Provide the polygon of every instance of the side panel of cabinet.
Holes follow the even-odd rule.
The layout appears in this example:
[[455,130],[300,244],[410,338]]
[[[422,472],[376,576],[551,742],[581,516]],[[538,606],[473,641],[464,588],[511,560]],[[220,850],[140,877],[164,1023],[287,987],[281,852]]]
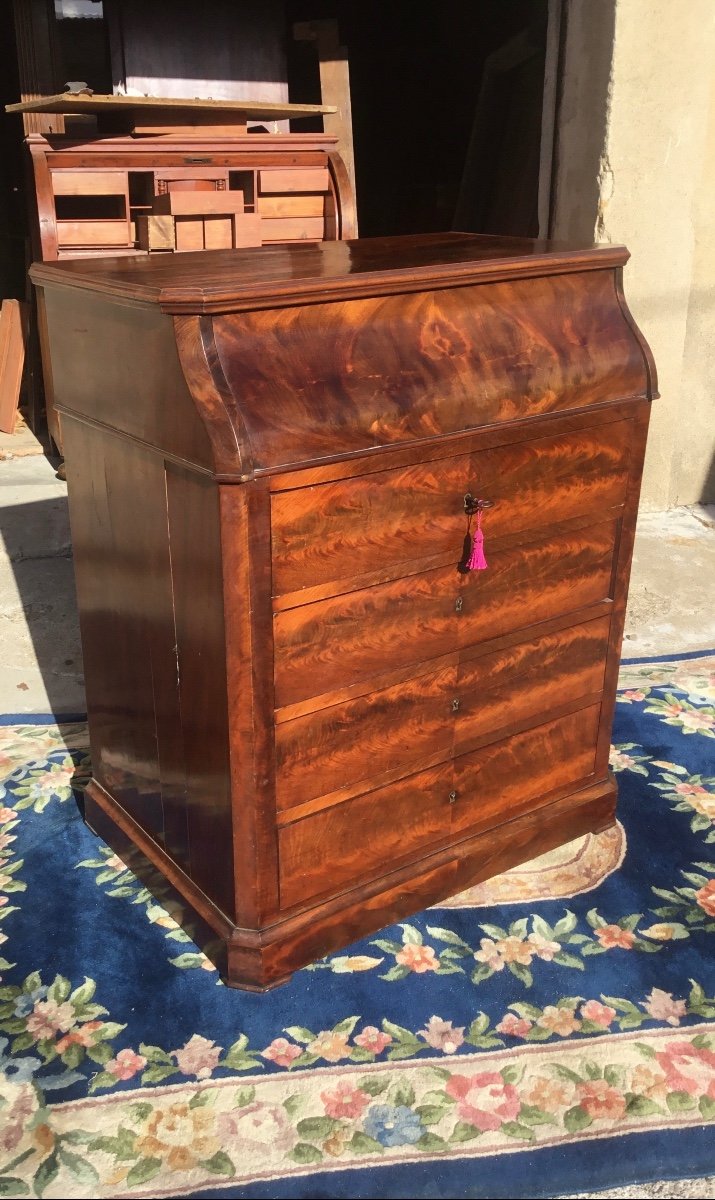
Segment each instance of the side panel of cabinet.
[[231,813],[227,779],[226,691],[216,491],[205,477],[167,468],[159,454],[67,417],[65,424],[70,507],[94,779],[165,853],[229,916],[234,912],[230,848]]

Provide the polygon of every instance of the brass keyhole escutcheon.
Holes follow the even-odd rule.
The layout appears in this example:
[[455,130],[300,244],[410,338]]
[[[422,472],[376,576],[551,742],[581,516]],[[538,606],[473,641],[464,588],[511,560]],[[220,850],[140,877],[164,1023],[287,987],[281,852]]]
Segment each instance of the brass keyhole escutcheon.
[[460,707],[460,698],[454,698],[451,703],[452,711],[455,712],[459,711]]
[[461,613],[463,609],[464,601],[461,596],[456,599],[455,604],[455,610],[457,613]]
[[458,796],[457,792],[453,790],[449,794],[448,800],[450,804],[454,804],[457,800]]

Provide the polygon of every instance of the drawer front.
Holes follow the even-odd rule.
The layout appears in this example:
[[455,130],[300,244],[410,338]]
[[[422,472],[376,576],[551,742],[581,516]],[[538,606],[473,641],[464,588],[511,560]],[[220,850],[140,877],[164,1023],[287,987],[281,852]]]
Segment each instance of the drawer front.
[[599,710],[597,705],[496,743],[461,758],[348,801],[283,827],[279,835],[280,904],[285,908],[344,885],[387,872],[411,855],[448,841],[451,836],[496,825],[536,807],[552,793],[585,780],[593,771]]
[[270,168],[259,170],[259,184],[261,193],[327,192],[330,185],[328,169],[319,167],[304,167],[300,168]]
[[285,809],[400,767],[402,775],[415,770],[433,755],[451,758],[454,733],[451,703],[456,694],[457,668],[454,664],[365,696],[276,725],[276,793],[278,808]]
[[452,565],[277,613],[274,617],[275,678],[276,705],[280,707],[345,686],[395,668],[416,664],[606,599],[610,594],[612,560],[617,522],[611,521],[489,554],[489,570],[460,575]]
[[468,749],[475,740],[501,731],[518,722],[540,719],[558,707],[601,692],[611,618],[604,617],[465,662],[427,673],[376,692],[276,725],[276,794],[279,808],[286,809],[338,791],[363,790],[366,782],[390,771],[405,775],[439,755],[450,756]]
[[396,576],[409,561],[446,554],[459,561],[466,527],[463,499],[466,492],[494,501],[495,509],[485,517],[485,529],[501,537],[619,505],[624,502],[627,483],[631,422],[624,420],[608,425],[393,470],[277,494],[272,498],[273,585],[275,595],[393,567]]

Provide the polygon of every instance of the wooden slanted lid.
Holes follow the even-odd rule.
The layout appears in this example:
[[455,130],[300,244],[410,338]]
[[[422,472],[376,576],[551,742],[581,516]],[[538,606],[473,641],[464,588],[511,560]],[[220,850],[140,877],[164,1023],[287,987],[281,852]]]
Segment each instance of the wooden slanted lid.
[[173,98],[149,96],[79,94],[67,92],[38,98],[4,106],[7,113],[51,113],[68,115],[131,112],[171,111],[177,114],[214,114],[219,122],[224,114],[242,114],[249,120],[280,120],[336,113],[335,106],[270,102],[255,100],[232,100],[201,98]]
[[624,246],[580,246],[546,241],[459,233],[447,233],[312,243],[297,243],[250,249],[189,253],[173,256],[152,256],[69,260],[59,264],[37,263],[30,270],[35,284],[75,287],[159,305],[164,312],[198,314],[248,310],[414,291],[515,278],[611,268],[624,264],[630,256]]

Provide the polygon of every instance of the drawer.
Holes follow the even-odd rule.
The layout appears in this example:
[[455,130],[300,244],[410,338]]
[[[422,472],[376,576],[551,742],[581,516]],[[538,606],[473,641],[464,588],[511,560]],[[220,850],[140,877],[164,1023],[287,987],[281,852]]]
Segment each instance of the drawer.
[[97,195],[101,196],[114,195],[127,195],[127,171],[66,171],[58,170],[51,172],[52,189],[55,196],[82,196]]
[[328,192],[330,185],[328,169],[319,167],[305,167],[301,168],[278,168],[260,169],[259,174],[259,184],[261,193]]
[[446,554],[459,561],[466,527],[463,499],[466,492],[492,500],[496,507],[485,516],[485,532],[498,538],[622,504],[625,500],[632,422],[625,420],[607,425],[392,470],[276,494],[272,499],[273,583],[275,595],[393,567],[397,576],[413,560]]
[[306,240],[322,240],[324,236],[324,219],[322,215],[317,217],[291,217],[273,218],[261,217],[262,239],[264,243],[279,241]]
[[125,217],[121,219],[73,220],[59,220],[56,222],[58,246],[132,246],[132,241],[129,223]]
[[402,776],[439,757],[467,750],[478,738],[494,735],[519,722],[542,719],[550,711],[602,691],[610,618],[604,617],[467,661],[435,670],[367,695],[278,724],[276,728],[276,791],[278,808],[286,809],[337,791],[363,790],[366,781],[392,771]]
[[610,597],[612,564],[617,522],[611,521],[489,553],[489,570],[462,575],[451,565],[274,614],[275,694],[277,707],[294,703],[409,664],[416,664],[594,604]]
[[582,783],[593,772],[600,706],[593,706],[491,745],[475,752],[284,826],[279,833],[280,904],[285,908],[376,874],[386,874],[392,867],[455,836],[486,829],[536,807],[562,788]]

